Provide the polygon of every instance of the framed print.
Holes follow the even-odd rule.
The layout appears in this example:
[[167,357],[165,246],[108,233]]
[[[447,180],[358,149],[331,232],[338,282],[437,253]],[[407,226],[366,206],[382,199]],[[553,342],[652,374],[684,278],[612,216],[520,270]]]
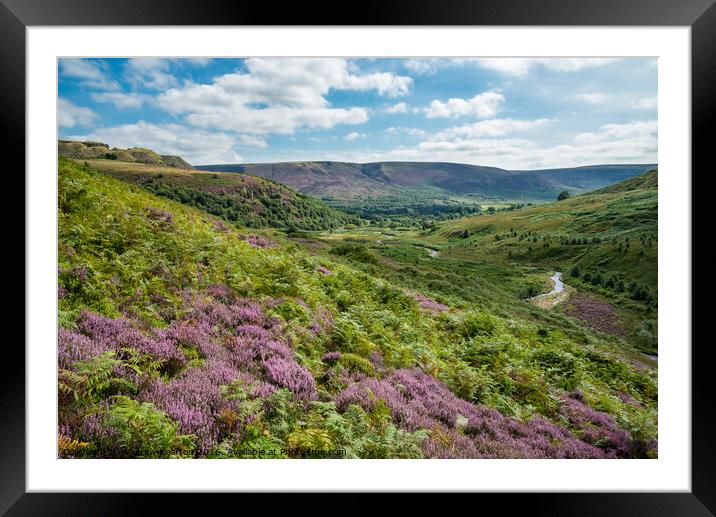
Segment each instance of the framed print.
[[674,4],[554,2],[539,9],[517,3],[389,6],[362,9],[348,25],[313,21],[308,11],[272,13],[189,3],[101,6],[79,1],[52,4],[7,1],[1,6],[3,89],[7,153],[26,174],[5,175],[27,196],[7,196],[6,211],[11,238],[3,253],[7,271],[26,269],[23,288],[18,274],[8,273],[11,293],[25,292],[25,350],[9,346],[3,403],[3,509],[7,514],[129,512],[143,492],[499,492],[545,514],[709,515],[714,512],[713,392],[707,383],[709,340],[692,333],[711,305],[692,298],[691,278],[710,288],[712,255],[692,245],[708,240],[708,202],[691,197],[709,195],[705,159],[714,103],[712,73],[716,8],[706,0]]

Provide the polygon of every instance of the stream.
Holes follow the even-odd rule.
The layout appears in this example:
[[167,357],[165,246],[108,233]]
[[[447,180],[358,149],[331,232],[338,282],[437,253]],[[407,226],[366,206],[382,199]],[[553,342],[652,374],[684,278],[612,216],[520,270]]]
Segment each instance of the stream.
[[564,284],[562,280],[562,273],[557,270],[554,275],[550,277],[554,284],[553,288],[550,292],[541,294],[536,296],[530,299],[537,299],[559,293],[564,290]]

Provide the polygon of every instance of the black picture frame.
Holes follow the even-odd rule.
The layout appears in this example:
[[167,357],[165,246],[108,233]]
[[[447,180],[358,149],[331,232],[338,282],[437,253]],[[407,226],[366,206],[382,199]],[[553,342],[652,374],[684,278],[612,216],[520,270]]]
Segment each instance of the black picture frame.
[[[457,0],[396,2],[365,0],[350,13],[342,5],[319,2],[275,4],[179,0],[117,0],[110,2],[91,0],[0,0],[0,90],[4,151],[9,154],[3,179],[5,199],[1,204],[4,240],[0,253],[6,297],[11,303],[3,312],[5,321],[16,328],[25,314],[24,277],[16,272],[25,270],[25,228],[17,215],[24,212],[24,172],[25,104],[25,31],[28,26],[135,25],[470,25],[691,26],[692,48],[692,168],[700,173],[692,176],[692,236],[710,235],[709,199],[714,175],[707,161],[711,156],[711,129],[716,111],[716,0],[510,0],[488,1]],[[709,300],[699,304],[692,290],[692,343],[671,344],[692,348],[692,492],[684,493],[481,494],[503,506],[508,498],[511,509],[528,508],[531,514],[562,515],[712,515],[716,512],[716,439],[714,416],[715,392],[710,383],[712,342],[704,331],[711,311]],[[4,339],[0,400],[0,512],[9,515],[121,515],[147,508],[141,498],[156,498],[134,494],[51,494],[25,493],[25,355],[20,343],[25,331],[18,332],[19,339]],[[698,278],[699,293],[715,293],[713,275],[716,254],[707,243],[692,242],[692,278]],[[175,494],[162,499],[164,513],[178,507],[186,509],[186,497]],[[344,498],[343,507],[360,509]],[[213,494],[212,505],[224,502],[216,500]]]

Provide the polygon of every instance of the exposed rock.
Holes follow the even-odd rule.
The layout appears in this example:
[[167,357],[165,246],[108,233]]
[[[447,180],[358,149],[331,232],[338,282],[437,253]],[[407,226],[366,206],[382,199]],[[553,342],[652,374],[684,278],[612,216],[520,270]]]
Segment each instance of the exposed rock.
[[455,424],[455,428],[459,430],[464,429],[468,424],[469,423],[468,418],[458,413]]
[[111,152],[116,155],[116,159],[120,161],[129,162],[136,162],[137,160],[129,153],[125,150],[116,148],[112,148]]
[[58,144],[58,148],[59,156],[83,159],[101,158],[110,150],[106,147],[100,146],[88,146],[80,142],[59,141]]
[[147,148],[133,147],[128,149],[110,148],[107,144],[91,141],[80,141],[58,140],[58,152],[60,157],[65,157],[79,159],[105,159],[116,160],[126,162],[133,162],[142,163],[150,165],[160,165],[182,169],[191,170],[195,168],[179,156],[167,155],[161,155]]
[[158,154],[148,149],[139,147],[134,147],[126,150],[126,152],[136,159],[136,161],[142,163],[158,165],[163,164],[162,157]]
[[179,156],[169,155],[161,155],[164,164],[168,166],[173,167],[184,169],[194,169],[191,165]]

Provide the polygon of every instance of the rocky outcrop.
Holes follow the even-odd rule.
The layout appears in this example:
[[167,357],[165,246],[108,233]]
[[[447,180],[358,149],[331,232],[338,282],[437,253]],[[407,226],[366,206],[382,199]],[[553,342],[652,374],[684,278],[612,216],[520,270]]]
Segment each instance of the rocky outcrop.
[[179,156],[167,155],[161,155],[147,148],[133,147],[128,149],[112,148],[108,145],[104,143],[89,141],[80,141],[58,140],[58,153],[60,157],[65,157],[79,159],[105,159],[141,163],[152,165],[159,165],[190,170],[195,168]]

